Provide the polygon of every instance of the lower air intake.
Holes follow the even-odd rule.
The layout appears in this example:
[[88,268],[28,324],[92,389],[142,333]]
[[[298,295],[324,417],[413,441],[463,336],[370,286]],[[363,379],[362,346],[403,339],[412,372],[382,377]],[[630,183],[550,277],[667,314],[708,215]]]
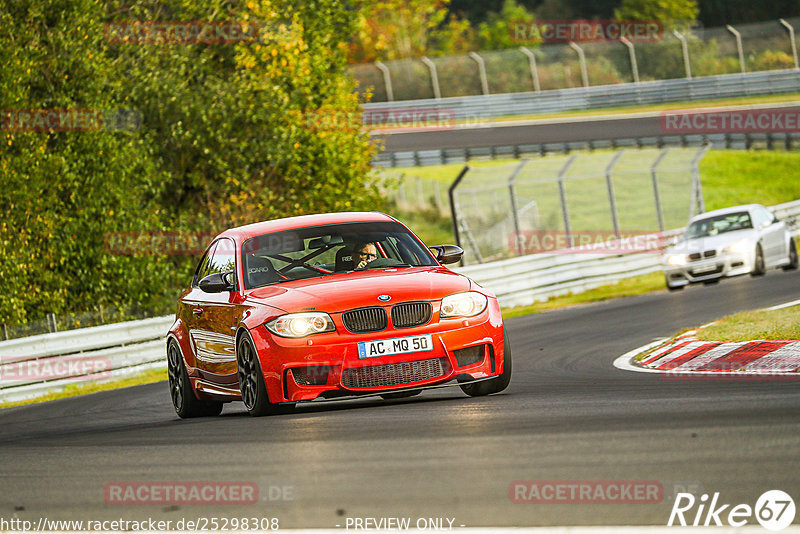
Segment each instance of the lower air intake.
[[370,388],[406,384],[436,378],[446,374],[448,366],[447,361],[442,358],[436,358],[409,362],[403,362],[395,364],[376,365],[344,369],[342,377],[342,382],[345,387],[352,388]]

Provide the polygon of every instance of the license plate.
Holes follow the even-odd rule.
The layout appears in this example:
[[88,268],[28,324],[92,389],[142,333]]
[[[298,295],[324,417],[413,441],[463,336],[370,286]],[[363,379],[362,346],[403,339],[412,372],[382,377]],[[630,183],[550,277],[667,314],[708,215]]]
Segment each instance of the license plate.
[[432,335],[419,335],[406,337],[360,342],[358,344],[359,359],[361,359],[400,354],[430,351],[433,349]]
[[698,266],[693,268],[692,271],[695,274],[702,274],[704,273],[713,271],[717,269],[717,265],[713,264],[708,264],[710,265]]

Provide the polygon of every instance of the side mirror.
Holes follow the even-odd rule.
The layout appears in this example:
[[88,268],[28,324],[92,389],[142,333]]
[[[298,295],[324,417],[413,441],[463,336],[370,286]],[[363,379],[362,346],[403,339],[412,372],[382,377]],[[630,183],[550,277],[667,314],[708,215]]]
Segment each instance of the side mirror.
[[217,293],[225,291],[229,291],[233,289],[233,284],[231,281],[233,276],[233,272],[226,272],[224,273],[214,273],[205,277],[199,281],[198,285],[202,291],[209,293]]
[[439,245],[440,246],[429,247],[434,253],[437,260],[442,264],[450,264],[459,262],[461,260],[464,253],[463,249],[455,245]]

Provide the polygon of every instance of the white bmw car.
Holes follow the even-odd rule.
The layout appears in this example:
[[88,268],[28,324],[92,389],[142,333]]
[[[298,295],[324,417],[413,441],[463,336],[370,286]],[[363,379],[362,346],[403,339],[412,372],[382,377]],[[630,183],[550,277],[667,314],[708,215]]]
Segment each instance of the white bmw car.
[[779,220],[763,206],[754,204],[727,208],[704,213],[691,219],[683,236],[672,246],[667,249],[663,258],[663,268],[668,289],[677,290],[694,283],[714,284],[724,277],[748,274],[755,276],[763,275],[770,268],[797,269],[798,257],[794,241],[785,222]]

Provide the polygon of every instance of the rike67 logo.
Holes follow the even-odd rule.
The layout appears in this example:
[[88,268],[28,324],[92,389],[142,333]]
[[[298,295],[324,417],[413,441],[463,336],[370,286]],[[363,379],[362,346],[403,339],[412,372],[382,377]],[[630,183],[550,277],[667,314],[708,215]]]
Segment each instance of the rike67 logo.
[[733,527],[741,527],[754,519],[762,526],[768,530],[777,531],[784,529],[792,523],[795,517],[795,504],[791,496],[780,490],[771,490],[762,494],[756,502],[755,507],[745,504],[734,505],[721,503],[719,499],[720,493],[715,491],[709,503],[709,494],[702,494],[698,500],[692,493],[679,493],[675,499],[667,526],[724,526],[723,521],[727,520],[727,524]]

